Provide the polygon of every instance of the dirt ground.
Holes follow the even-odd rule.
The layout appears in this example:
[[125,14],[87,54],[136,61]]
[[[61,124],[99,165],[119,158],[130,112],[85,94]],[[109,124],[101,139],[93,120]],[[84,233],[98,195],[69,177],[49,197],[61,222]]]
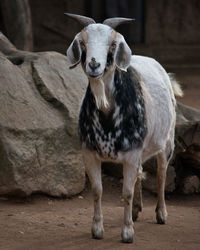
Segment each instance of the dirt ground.
[[89,187],[80,195],[71,199],[55,199],[37,195],[25,200],[19,199],[12,199],[0,198],[0,250],[61,250],[68,249],[72,250],[79,249],[87,250],[92,249],[107,249],[112,250],[125,249],[146,250],[144,249],[157,250],[165,250],[186,249],[195,250],[200,249],[200,197],[196,195],[188,196],[173,195],[167,196],[168,220],[166,225],[157,225],[155,222],[155,211],[156,197],[148,193],[144,192],[143,198],[144,208],[139,219],[135,224],[135,239],[133,244],[125,244],[120,241],[121,228],[123,213],[123,203],[121,199],[121,185],[119,181],[110,177],[103,177],[103,184],[104,185],[103,206],[105,236],[103,240],[97,240],[91,239],[90,232],[93,211],[91,191]]
[[[68,199],[56,199],[40,195],[35,195],[25,199],[0,197],[0,250],[50,250],[79,249],[88,250],[92,249],[117,250],[125,249],[144,250],[175,250],[184,249],[195,250],[200,249],[200,196],[196,195],[184,196],[176,194],[167,196],[168,219],[166,225],[157,225],[155,222],[155,211],[156,197],[144,191],[143,199],[144,205],[143,211],[139,219],[135,224],[135,238],[133,244],[125,244],[121,243],[120,239],[123,211],[123,203],[121,199],[121,185],[119,180],[111,177],[104,176],[103,181],[104,191],[102,204],[103,208],[105,236],[103,240],[97,240],[91,239],[90,230],[93,212],[93,205],[91,192],[89,186],[78,196]],[[173,69],[169,71],[177,72],[177,78],[181,81],[186,96],[180,100],[184,103],[200,109],[200,73],[198,69]]]

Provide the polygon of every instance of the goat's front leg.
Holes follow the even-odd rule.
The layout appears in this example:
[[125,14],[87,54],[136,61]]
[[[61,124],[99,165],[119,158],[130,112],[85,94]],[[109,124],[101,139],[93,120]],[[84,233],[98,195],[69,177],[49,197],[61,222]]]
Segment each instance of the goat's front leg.
[[136,221],[138,217],[139,212],[143,211],[142,210],[142,205],[143,207],[142,200],[142,177],[140,174],[137,178],[137,180],[135,184],[134,191],[133,204],[132,213],[132,217],[133,221]]
[[95,156],[91,151],[84,149],[83,152],[83,156],[85,164],[86,171],[90,181],[93,193],[94,201],[94,214],[92,226],[91,230],[92,234],[92,237],[96,239],[102,239],[103,237],[104,230],[103,225],[103,219],[101,207],[102,188],[101,169],[101,162]]
[[126,163],[128,164],[124,164],[123,169],[123,177],[124,175],[123,184],[123,193],[122,191],[124,202],[124,221],[122,231],[122,241],[125,243],[129,243],[133,242],[133,237],[134,233],[132,215],[132,206],[134,189],[135,183],[137,179],[137,176],[138,168],[134,166],[136,165]]

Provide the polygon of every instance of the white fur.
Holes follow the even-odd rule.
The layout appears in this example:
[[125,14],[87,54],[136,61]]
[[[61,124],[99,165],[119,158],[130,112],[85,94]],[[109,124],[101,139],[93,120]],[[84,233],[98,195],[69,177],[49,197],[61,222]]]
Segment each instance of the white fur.
[[[124,177],[123,188],[123,198],[125,202],[124,222],[122,232],[122,238],[124,242],[128,242],[132,241],[133,235],[132,206],[133,192],[137,177],[141,175],[141,164],[154,155],[158,155],[158,198],[156,214],[158,223],[165,223],[167,214],[164,197],[165,176],[170,154],[173,150],[174,146],[174,130],[176,118],[175,107],[176,103],[171,82],[167,73],[158,62],[151,58],[140,56],[132,56],[128,65],[134,69],[140,77],[140,82],[145,102],[147,129],[147,134],[144,140],[143,147],[126,152],[118,152],[117,156],[109,159],[100,157],[98,153],[87,149],[83,146],[83,155],[87,173],[90,179],[94,193],[94,220],[92,230],[93,236],[98,238],[103,237],[103,218],[101,210],[102,182],[101,184],[101,162],[110,160],[118,163],[122,163],[124,167],[123,172]],[[87,49],[86,64],[85,72],[89,79],[91,84],[91,88],[94,95],[97,107],[105,112],[113,102],[114,70],[115,72],[116,64],[105,74],[103,74],[106,64],[108,50],[113,40],[117,43],[124,41],[121,35],[105,25],[99,24],[90,24],[80,36],[85,41]],[[88,64],[93,56],[101,65],[96,72],[99,76],[96,81],[90,77],[91,71]],[[113,118],[119,113],[119,107],[114,107],[115,109]],[[123,114],[116,123],[117,126],[126,114]],[[128,140],[124,139],[124,145],[128,145]],[[119,129],[117,136],[122,132]],[[127,65],[123,66],[126,70]],[[139,111],[142,108],[138,107]],[[107,147],[104,152],[107,152]]]
[[184,94],[179,83],[178,82],[175,78],[175,77],[173,73],[168,73],[168,75],[172,84],[173,91],[175,95],[176,96],[183,97]]
[[132,56],[131,65],[139,74],[141,78],[144,96],[147,92],[149,94],[145,96],[145,104],[147,119],[147,134],[146,138],[144,142],[144,147],[142,155],[143,162],[153,155],[160,151],[165,149],[166,141],[168,140],[172,140],[172,145],[174,138],[170,138],[171,131],[174,130],[174,126],[176,117],[175,110],[175,100],[173,91],[172,86],[167,73],[159,63],[153,59],[148,57],[138,56]]
[[90,81],[90,83],[91,89],[94,95],[97,108],[99,109],[104,108],[102,109],[106,108],[105,109],[109,108],[109,104],[105,94],[105,90],[103,81],[101,79],[99,80],[100,79],[95,79],[91,78]]
[[87,51],[86,66],[86,70],[87,74],[88,74],[92,73],[90,68],[88,67],[88,63],[90,62],[92,57],[95,57],[96,61],[101,64],[99,66],[97,74],[102,74],[106,65],[107,51],[109,47],[110,42],[109,37],[110,39],[110,29],[108,26],[100,24],[92,24],[87,27],[86,33],[87,31],[87,39],[86,43]]

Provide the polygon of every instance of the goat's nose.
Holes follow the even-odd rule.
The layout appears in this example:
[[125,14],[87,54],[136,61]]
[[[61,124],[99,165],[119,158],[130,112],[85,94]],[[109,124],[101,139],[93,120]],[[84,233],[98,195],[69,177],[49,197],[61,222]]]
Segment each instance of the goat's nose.
[[90,67],[92,71],[94,71],[98,68],[100,67],[100,63],[96,62],[95,58],[92,58],[90,62],[89,63],[89,67]]

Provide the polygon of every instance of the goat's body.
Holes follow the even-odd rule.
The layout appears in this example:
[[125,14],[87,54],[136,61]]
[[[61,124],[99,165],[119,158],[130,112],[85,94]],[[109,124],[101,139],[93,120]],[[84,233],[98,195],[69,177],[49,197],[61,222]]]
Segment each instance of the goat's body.
[[[139,100],[134,94],[135,101],[131,102],[127,93],[118,93],[122,98],[127,95],[129,102],[121,102],[121,105],[133,105],[138,117],[135,116],[131,117],[126,112],[128,107],[116,106],[116,100],[112,102],[114,110],[105,114],[108,119],[102,122],[100,113],[93,112],[95,108],[94,96],[91,110],[88,105],[84,105],[92,96],[91,90],[87,91],[81,110],[79,123],[83,149],[83,154],[87,172],[93,187],[94,195],[97,195],[98,201],[95,205],[95,213],[92,231],[93,237],[98,238],[103,238],[103,224],[101,208],[101,196],[102,192],[101,175],[101,162],[106,161],[113,161],[118,163],[122,163],[124,168],[123,173],[124,177],[123,194],[125,203],[124,226],[122,232],[122,238],[124,242],[132,242],[133,233],[132,220],[136,220],[139,212],[142,208],[141,181],[142,163],[152,156],[157,154],[158,164],[158,200],[156,210],[156,214],[157,222],[162,224],[166,222],[167,214],[164,196],[164,190],[167,166],[173,152],[174,146],[174,129],[176,117],[175,108],[176,103],[170,80],[168,75],[161,65],[153,59],[147,57],[137,56],[133,56],[131,62],[130,67],[125,74],[135,74],[134,79],[131,84],[138,85],[135,90],[139,89],[142,91],[136,91],[139,96]],[[128,144],[123,146],[117,151],[115,147],[116,138],[102,136],[98,145],[98,137],[100,136],[99,129],[104,131],[104,123],[108,129],[107,135],[112,134],[109,128],[112,128],[113,117],[116,118],[114,125],[119,121],[123,123],[121,119],[119,110],[123,110],[123,115],[122,119],[126,119],[127,114],[129,121],[133,118],[136,122],[140,121],[139,126],[135,131],[127,136],[122,138],[122,144]],[[113,76],[108,90],[112,93],[114,99],[116,99],[115,91],[116,83],[119,79]],[[93,147],[93,145],[87,142],[87,137],[91,143],[92,138],[97,141],[98,147]],[[133,138],[132,144],[126,138]],[[87,112],[87,117],[84,121],[83,117]],[[120,90],[127,91],[126,87]],[[87,130],[89,124],[91,125],[89,130]],[[122,85],[128,82],[121,82]],[[115,117],[116,112],[119,118]],[[137,139],[134,133],[138,134]],[[116,69],[115,70],[114,76],[116,76]],[[135,185],[134,198],[133,192]],[[139,128],[142,129],[139,134]],[[132,215],[129,214],[132,209]],[[133,209],[132,206],[132,198],[133,200]],[[128,129],[128,132],[132,131]]]
[[[163,224],[166,220],[167,214],[164,196],[164,192],[166,173],[167,167],[174,148],[174,128],[176,119],[175,108],[176,103],[171,82],[168,75],[161,65],[153,59],[141,56],[131,56],[131,51],[121,34],[112,29],[115,25],[128,20],[118,18],[110,19],[103,24],[95,24],[94,20],[87,18],[69,14],[82,23],[85,23],[87,27],[77,34],[67,52],[69,61],[72,68],[81,62],[84,71],[88,77],[89,81],[89,85],[84,99],[82,105],[79,118],[79,133],[82,145],[83,155],[86,171],[89,177],[91,183],[94,196],[94,216],[92,226],[92,234],[94,238],[102,239],[104,230],[103,227],[103,218],[101,208],[102,187],[101,172],[101,165],[102,161],[112,161],[123,164],[123,188],[122,193],[124,201],[124,220],[122,230],[122,238],[123,242],[132,242],[134,233],[133,224],[133,220],[137,219],[138,213],[142,209],[141,188],[141,178],[142,163],[152,156],[157,154],[158,166],[158,198],[156,210],[156,216],[157,222]],[[111,27],[108,26],[112,23]]]
[[[176,103],[170,80],[167,73],[158,62],[151,58],[140,56],[132,56],[130,69],[126,72],[120,74],[136,74],[134,78],[130,84],[140,85],[141,89],[141,96],[139,96],[139,87],[135,86],[136,90],[133,91],[132,103],[130,100],[130,91],[126,86],[120,90],[123,91],[128,91],[124,93],[118,93],[120,97],[128,100],[118,103],[114,102],[114,109],[109,113],[104,116],[103,112],[97,110],[93,95],[89,86],[81,110],[79,123],[81,140],[85,147],[92,151],[102,161],[111,161],[123,163],[132,153],[132,151],[142,147],[142,162],[144,162],[153,155],[166,148],[167,142],[171,143],[173,151],[173,137],[175,121],[175,103]],[[127,118],[128,115],[129,123],[125,129],[126,136],[121,136],[123,128],[118,121]],[[115,77],[113,79],[113,94],[114,94],[116,87],[119,92],[119,87],[114,83],[119,81],[119,76],[115,71]],[[127,111],[129,105],[135,106],[134,109],[136,110],[137,114],[132,113],[132,118]],[[134,124],[138,124],[139,119],[139,128],[143,128],[141,132],[134,129]],[[123,108],[123,117],[118,111]],[[116,134],[119,134],[118,140],[116,144]],[[121,84],[125,86],[126,82],[123,83],[123,76]],[[170,151],[165,153],[171,154],[171,150],[165,149]],[[137,134],[138,138],[134,136],[133,133]],[[134,120],[132,124],[130,123],[131,119]],[[122,144],[118,145],[120,139]],[[139,104],[140,109],[136,109]],[[114,138],[111,134],[115,133]],[[120,107],[119,105],[123,105],[125,107]],[[130,142],[130,138],[132,138],[132,142]],[[133,128],[130,129],[131,124]]]
[[[176,102],[173,91],[171,83],[168,75],[162,66],[155,60],[151,58],[142,56],[132,56],[131,65],[139,74],[141,78],[143,88],[143,92],[145,96],[145,105],[147,117],[147,135],[144,142],[144,148],[142,157],[142,161],[145,162],[148,158],[162,150],[166,150],[167,156],[168,158],[173,151],[174,137],[174,129],[176,117],[175,108]],[[165,147],[169,147],[168,144],[170,144],[172,148],[170,149]]]

